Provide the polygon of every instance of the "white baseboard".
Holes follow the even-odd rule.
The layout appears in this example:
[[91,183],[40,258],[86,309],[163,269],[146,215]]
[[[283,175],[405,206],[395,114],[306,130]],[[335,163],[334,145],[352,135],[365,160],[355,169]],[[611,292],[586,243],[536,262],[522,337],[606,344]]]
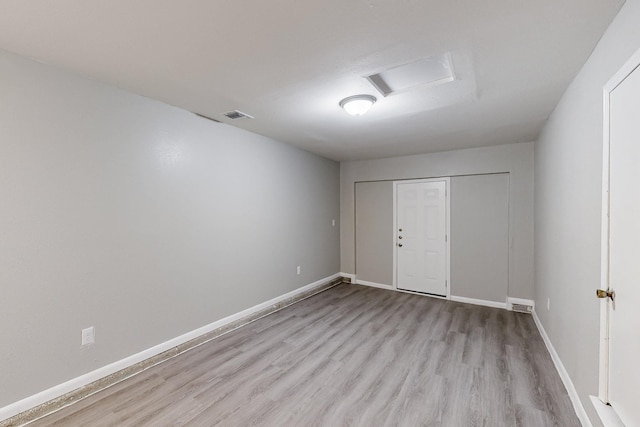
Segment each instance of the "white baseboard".
[[361,285],[378,288],[389,290],[394,290],[394,287],[391,285],[383,284],[372,282],[360,280],[355,280],[355,284]]
[[594,407],[604,426],[605,427],[625,427],[624,423],[620,419],[616,412],[611,406],[604,403],[596,396],[590,396],[590,399]]
[[536,325],[550,354],[556,368],[565,387],[566,388],[575,411],[583,427],[592,427],[592,424],[581,401],[573,383],[569,375],[545,330],[534,308],[532,312],[533,318]]
[[6,406],[0,409],[0,422],[13,416],[71,392],[79,388],[164,352],[235,321],[251,315],[287,299],[308,291],[318,286],[340,277],[342,273],[337,273],[272,299],[199,328],[174,338],[150,348],[65,382]]
[[483,300],[471,298],[456,296],[453,295],[449,298],[453,301],[478,305],[496,308],[507,309],[507,305],[506,302],[502,302]]

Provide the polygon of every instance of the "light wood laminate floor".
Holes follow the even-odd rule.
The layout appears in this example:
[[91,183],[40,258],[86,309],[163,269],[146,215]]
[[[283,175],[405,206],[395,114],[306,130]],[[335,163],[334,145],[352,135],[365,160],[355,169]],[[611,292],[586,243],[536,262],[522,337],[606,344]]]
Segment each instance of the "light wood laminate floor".
[[569,398],[530,315],[348,284],[341,284],[202,345],[33,423],[28,426],[250,426],[440,426],[444,427],[473,426],[580,426]]

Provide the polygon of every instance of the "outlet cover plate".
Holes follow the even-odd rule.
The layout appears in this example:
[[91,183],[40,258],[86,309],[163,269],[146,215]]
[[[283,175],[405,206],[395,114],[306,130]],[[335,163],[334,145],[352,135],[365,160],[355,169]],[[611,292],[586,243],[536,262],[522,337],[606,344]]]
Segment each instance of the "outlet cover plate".
[[95,341],[95,329],[92,325],[92,327],[86,328],[82,330],[82,346],[86,346],[94,343]]

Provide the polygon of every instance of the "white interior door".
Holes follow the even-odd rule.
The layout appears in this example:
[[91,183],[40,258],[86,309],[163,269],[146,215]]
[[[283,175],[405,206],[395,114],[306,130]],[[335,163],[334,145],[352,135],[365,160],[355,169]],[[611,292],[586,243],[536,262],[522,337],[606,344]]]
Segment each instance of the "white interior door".
[[448,179],[408,181],[395,181],[396,207],[395,233],[396,255],[396,287],[400,289],[442,296],[447,296],[448,266],[448,245],[447,238],[448,216],[447,189]]
[[608,257],[608,272],[604,286],[615,292],[614,301],[607,299],[604,309],[608,316],[608,330],[609,346],[602,349],[608,353],[608,365],[605,360],[603,370],[608,366],[608,382],[605,386],[605,398],[626,426],[640,426],[640,370],[637,365],[640,360],[640,276],[640,69],[619,76],[619,83],[609,91],[608,99],[608,142],[609,148],[608,183],[608,238],[608,254],[603,250],[603,255]]

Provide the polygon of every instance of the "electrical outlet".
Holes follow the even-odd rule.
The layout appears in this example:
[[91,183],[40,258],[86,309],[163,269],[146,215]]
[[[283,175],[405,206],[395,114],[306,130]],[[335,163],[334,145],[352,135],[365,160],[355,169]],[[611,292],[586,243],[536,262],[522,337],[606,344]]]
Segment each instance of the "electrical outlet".
[[87,346],[94,343],[95,341],[95,329],[93,326],[88,328],[82,329],[82,346]]
[[550,298],[548,298],[547,301],[547,310],[550,311]]
[[301,273],[301,266],[297,266],[297,270],[296,268],[297,275],[300,275]]

